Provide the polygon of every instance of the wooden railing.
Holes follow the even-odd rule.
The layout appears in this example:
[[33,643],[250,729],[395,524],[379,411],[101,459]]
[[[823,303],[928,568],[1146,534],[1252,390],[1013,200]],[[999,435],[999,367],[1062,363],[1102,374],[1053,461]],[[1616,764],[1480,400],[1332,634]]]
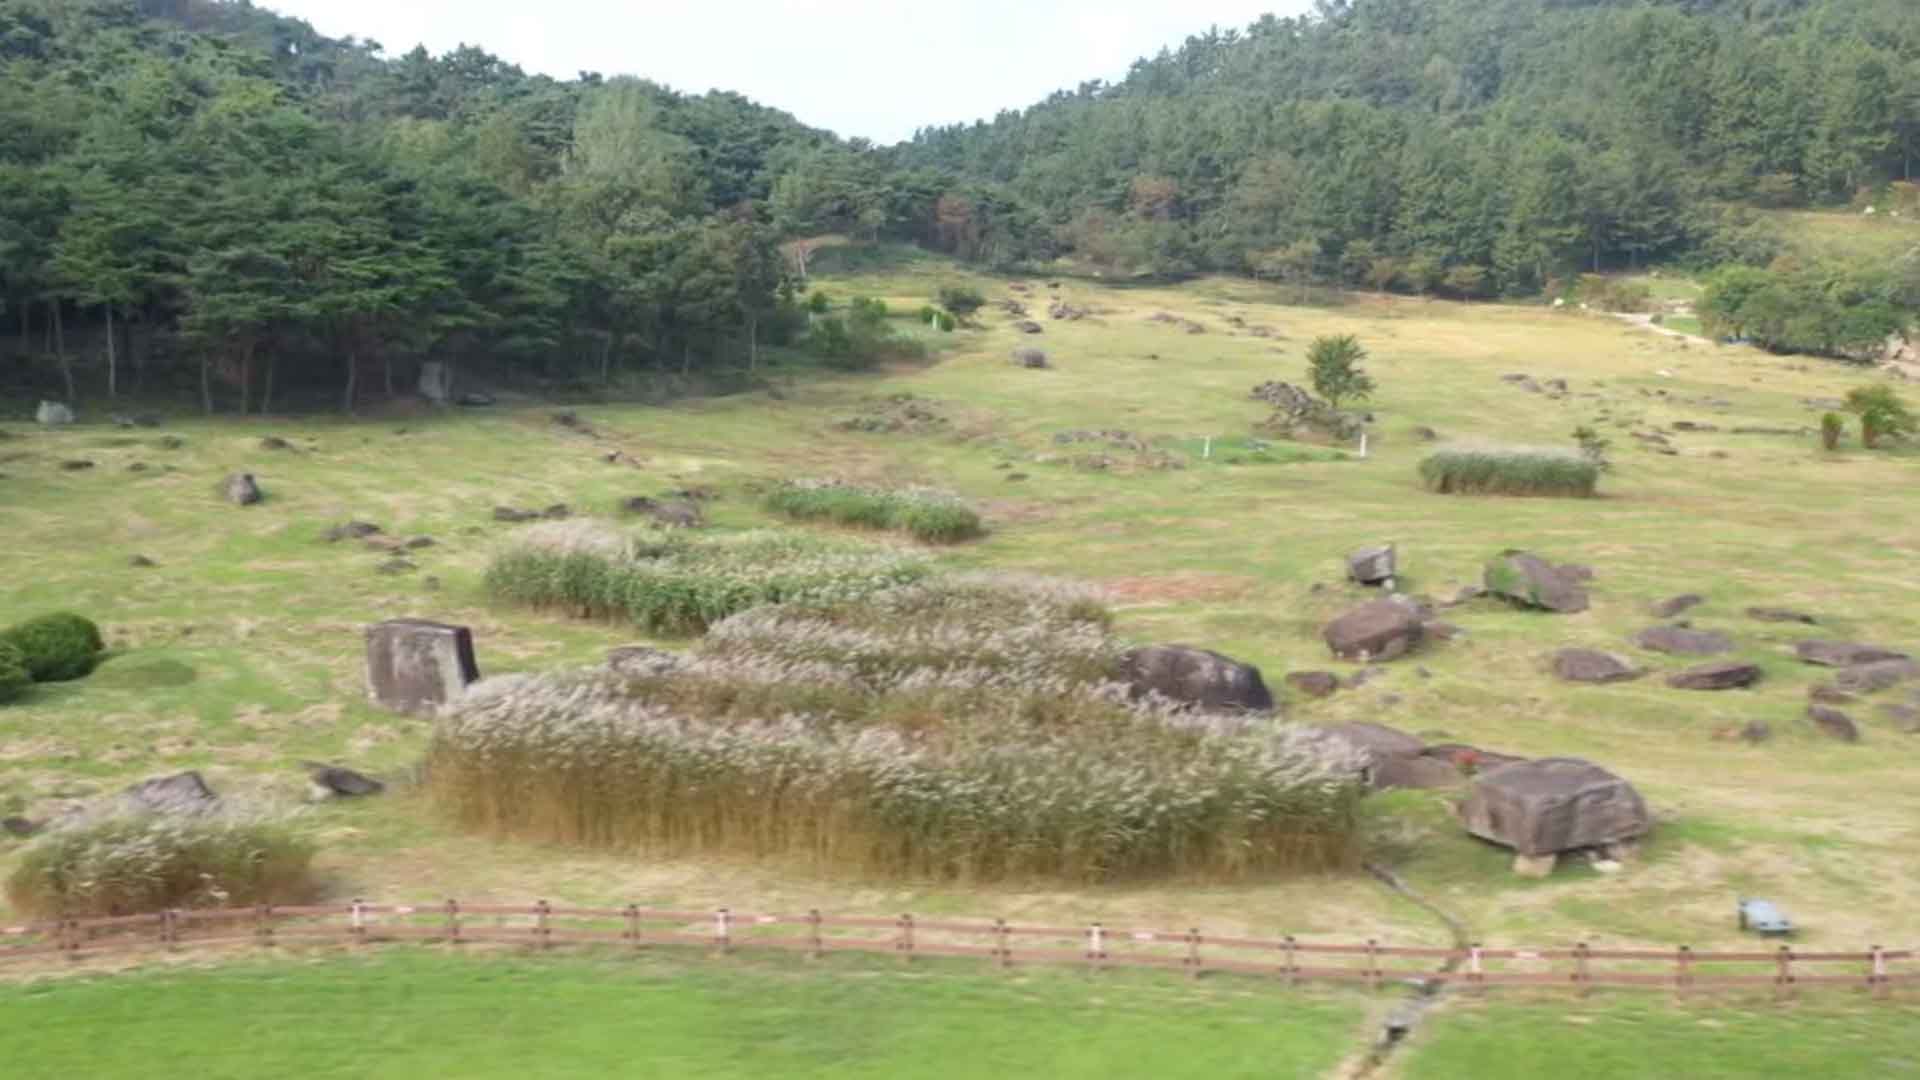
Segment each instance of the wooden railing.
[[906,914],[890,917],[744,913],[725,908],[704,911],[491,904],[377,904],[357,900],[347,904],[206,910],[184,909],[132,916],[57,920],[0,929],[0,964],[88,957],[136,950],[304,944],[361,946],[400,941],[515,945],[543,950],[574,944],[640,949],[658,946],[695,946],[726,954],[736,949],[782,949],[817,956],[845,952],[892,955],[907,963],[917,956],[979,957],[1003,968],[1019,964],[1073,964],[1090,968],[1149,967],[1200,974],[1229,972],[1297,982],[1341,979],[1378,988],[1390,982],[1444,982],[1474,989],[1504,986],[1560,987],[1583,994],[1595,987],[1667,988],[1681,994],[1696,990],[1769,988],[1782,997],[1801,987],[1854,987],[1884,999],[1900,986],[1920,985],[1914,950],[1872,947],[1862,952],[1774,950],[1699,953],[1691,949],[1518,948],[1458,948],[1307,942],[1294,937],[1256,938],[1209,934],[1195,927],[1179,931],[1104,926],[1020,926],[1000,920],[937,920]]

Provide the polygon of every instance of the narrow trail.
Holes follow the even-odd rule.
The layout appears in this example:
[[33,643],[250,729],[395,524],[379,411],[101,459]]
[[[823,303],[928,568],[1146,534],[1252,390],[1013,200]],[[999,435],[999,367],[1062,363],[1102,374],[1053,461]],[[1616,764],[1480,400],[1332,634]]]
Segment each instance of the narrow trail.
[[[1346,1060],[1335,1075],[1336,1080],[1371,1080],[1379,1074],[1396,1048],[1411,1034],[1445,990],[1447,983],[1443,978],[1427,978],[1411,986],[1407,997],[1388,1011],[1377,1033],[1364,1049]],[[1466,928],[1458,918],[1414,890],[1390,869],[1377,863],[1369,862],[1363,866],[1382,885],[1433,916],[1445,926],[1452,940],[1456,955],[1449,957],[1435,973],[1439,976],[1451,975],[1457,970],[1472,942]]]
[[1719,343],[1707,338],[1682,332],[1654,323],[1652,315],[1631,313],[1613,313],[1616,318],[1638,328],[1648,330],[1660,335],[1681,340],[1690,344],[1717,347]]

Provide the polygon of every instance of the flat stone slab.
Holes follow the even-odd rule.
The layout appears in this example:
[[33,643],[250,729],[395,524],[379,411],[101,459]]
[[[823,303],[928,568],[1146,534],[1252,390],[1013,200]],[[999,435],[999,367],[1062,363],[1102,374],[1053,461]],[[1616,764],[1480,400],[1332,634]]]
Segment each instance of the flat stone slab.
[[1796,644],[1795,651],[1798,658],[1804,662],[1823,666],[1844,667],[1880,661],[1910,659],[1907,654],[1891,649],[1867,644],[1821,640],[1806,640]]
[[1460,818],[1470,834],[1512,848],[1518,854],[1530,858],[1633,841],[1651,830],[1651,821],[1645,802],[1629,782],[1593,763],[1578,758],[1546,758],[1504,766],[1478,775],[1460,809]]
[[430,714],[440,706],[458,699],[470,684],[480,679],[470,631],[467,627],[416,619],[399,619],[376,624],[366,631],[366,674],[369,699],[378,707],[409,714]]
[[1622,657],[1597,650],[1581,648],[1564,648],[1554,652],[1551,663],[1554,674],[1562,680],[1579,683],[1602,684],[1632,680],[1640,677],[1644,673]]
[[1672,626],[1654,626],[1639,632],[1634,640],[1641,648],[1674,655],[1708,656],[1730,652],[1733,647],[1732,641],[1727,635],[1714,631],[1704,631]]
[[1758,665],[1742,661],[1716,661],[1687,669],[1669,676],[1667,682],[1670,687],[1680,689],[1714,691],[1749,687],[1759,682],[1763,674]]

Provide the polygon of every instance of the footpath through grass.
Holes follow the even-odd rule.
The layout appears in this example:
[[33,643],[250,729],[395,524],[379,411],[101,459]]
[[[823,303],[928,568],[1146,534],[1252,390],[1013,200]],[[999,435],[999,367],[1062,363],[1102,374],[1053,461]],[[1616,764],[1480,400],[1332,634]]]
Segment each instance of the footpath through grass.
[[0,986],[0,1015],[6,1018],[4,1074],[12,1078],[150,1076],[157,1061],[189,1062],[201,1080],[264,1077],[675,1077],[727,1078],[852,1077],[1312,1077],[1324,1075],[1361,1039],[1363,1004],[1359,997],[1281,992],[1241,981],[1200,984],[1153,974],[1022,971],[1004,975],[899,967],[834,957],[817,965],[741,958],[683,963],[669,957],[470,957],[423,950],[396,950],[365,957],[251,962],[210,970],[161,971]]

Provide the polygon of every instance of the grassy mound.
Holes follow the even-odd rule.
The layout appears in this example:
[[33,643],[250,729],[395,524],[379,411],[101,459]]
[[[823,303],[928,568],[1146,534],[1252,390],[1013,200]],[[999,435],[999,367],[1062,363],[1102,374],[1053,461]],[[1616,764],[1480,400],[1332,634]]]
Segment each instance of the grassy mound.
[[956,543],[981,536],[984,530],[977,512],[952,495],[926,489],[887,490],[830,482],[785,482],[774,488],[763,500],[767,509],[797,520],[827,521],[844,526],[899,531],[927,543]]
[[20,652],[33,679],[40,682],[59,682],[82,678],[93,670],[105,645],[98,627],[88,619],[71,613],[55,613],[32,618],[0,633],[0,640],[12,645]]
[[315,849],[284,817],[225,808],[212,812],[158,814],[120,810],[56,826],[26,849],[6,883],[7,898],[17,910],[36,917],[114,915],[156,911],[171,907],[223,907],[298,902],[317,892],[309,865]]
[[521,531],[489,565],[484,582],[489,597],[499,603],[569,611],[584,617],[628,621],[650,632],[692,635],[733,614],[761,604],[854,597],[917,580],[927,573],[923,561],[900,553],[778,533],[749,533],[718,537],[690,536],[684,533],[628,532],[590,521],[544,523]]
[[1467,447],[1443,449],[1430,455],[1419,464],[1419,473],[1427,489],[1442,494],[1589,497],[1595,495],[1599,478],[1599,466],[1575,453],[1551,448],[1509,447]]
[[1083,882],[1168,876],[1226,879],[1350,866],[1355,857],[1353,764],[1346,751],[1306,732],[1259,720],[1186,714],[1129,702],[1123,688],[1106,681],[1120,654],[1101,610],[1083,594],[1019,581],[966,578],[893,590],[862,602],[801,603],[747,613],[722,623],[680,669],[638,679],[597,671],[491,680],[478,686],[436,729],[429,767],[435,801],[458,823],[500,835],[656,854],[715,852],[790,859],[814,871],[966,880],[1049,878]]

